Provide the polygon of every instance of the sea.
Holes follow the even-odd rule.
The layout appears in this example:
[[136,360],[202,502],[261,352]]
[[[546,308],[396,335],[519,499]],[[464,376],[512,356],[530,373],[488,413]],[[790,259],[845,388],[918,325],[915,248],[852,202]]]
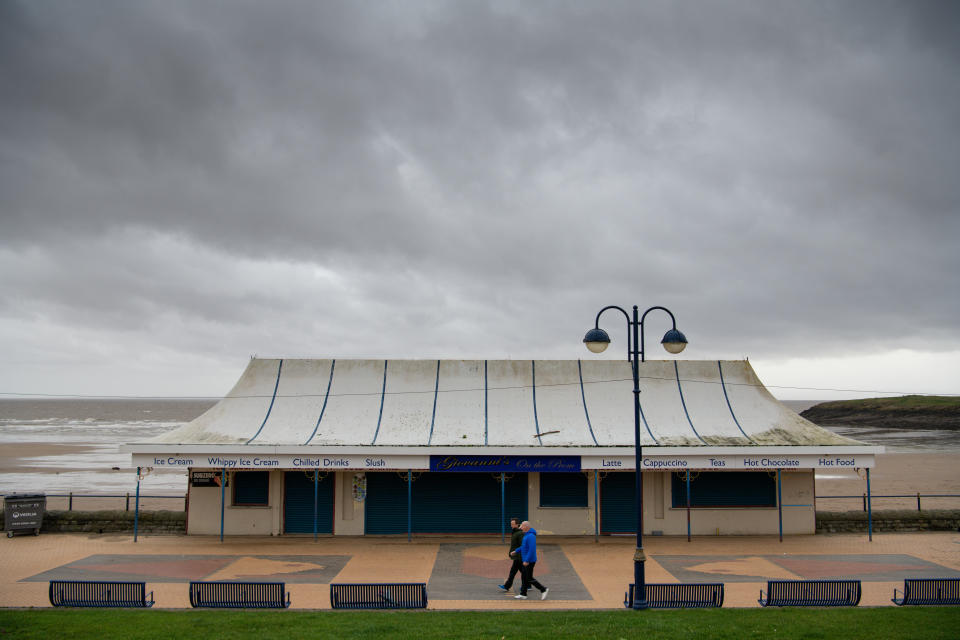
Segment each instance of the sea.
[[[136,470],[132,468],[130,455],[119,451],[120,444],[145,441],[190,421],[212,406],[216,400],[191,399],[0,399],[0,494],[32,492],[43,492],[49,495],[83,492],[93,494],[120,494],[134,491],[137,483]],[[903,430],[884,428],[833,426],[830,430],[868,444],[883,445],[888,452],[960,452],[960,431],[936,430]],[[142,479],[142,491],[146,494],[182,495],[187,484],[184,472],[151,473]],[[785,400],[784,404],[798,413],[820,401],[814,400]],[[42,449],[46,455],[30,455]]]

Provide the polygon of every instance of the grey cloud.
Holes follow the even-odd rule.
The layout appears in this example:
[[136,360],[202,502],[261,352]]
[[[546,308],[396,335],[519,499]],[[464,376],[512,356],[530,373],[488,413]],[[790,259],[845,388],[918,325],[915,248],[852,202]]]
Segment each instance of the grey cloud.
[[[957,272],[960,89],[956,9],[940,2],[729,2],[692,5],[670,2],[538,3],[490,2],[401,4],[208,2],[1,3],[0,19],[0,261],[14,268],[0,276],[0,320],[39,316],[70,326],[138,332],[147,343],[159,317],[182,325],[192,339],[158,334],[182,350],[219,336],[210,352],[256,351],[397,353],[398,343],[413,354],[503,351],[559,355],[605,303],[643,301],[674,307],[703,355],[760,352],[776,357],[820,351],[884,349],[889,339],[956,349]],[[310,279],[314,268],[333,279]]]

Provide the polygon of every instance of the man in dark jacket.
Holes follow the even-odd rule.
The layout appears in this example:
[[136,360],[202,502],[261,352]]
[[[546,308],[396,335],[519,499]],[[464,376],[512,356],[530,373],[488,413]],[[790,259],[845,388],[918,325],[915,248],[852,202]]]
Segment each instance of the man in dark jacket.
[[512,531],[508,555],[511,559],[512,563],[507,580],[502,584],[497,587],[502,591],[510,593],[515,576],[518,572],[522,571],[522,560],[518,551],[523,539],[524,533],[520,528],[520,519],[511,517],[510,524]]
[[541,600],[545,600],[548,594],[549,589],[545,587],[538,581],[534,577],[534,567],[537,560],[536,539],[537,531],[530,526],[529,522],[525,521],[521,523],[520,527],[524,534],[519,553],[523,562],[521,591],[519,595],[515,596],[516,599],[527,599],[527,592],[530,586],[534,586],[541,591]]

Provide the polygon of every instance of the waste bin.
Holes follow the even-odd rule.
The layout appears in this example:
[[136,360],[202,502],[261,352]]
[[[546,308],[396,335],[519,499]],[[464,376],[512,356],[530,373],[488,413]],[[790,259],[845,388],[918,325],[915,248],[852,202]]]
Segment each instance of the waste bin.
[[4,505],[5,529],[8,538],[19,532],[31,532],[35,535],[39,535],[46,506],[46,494],[37,494],[15,493],[4,496]]

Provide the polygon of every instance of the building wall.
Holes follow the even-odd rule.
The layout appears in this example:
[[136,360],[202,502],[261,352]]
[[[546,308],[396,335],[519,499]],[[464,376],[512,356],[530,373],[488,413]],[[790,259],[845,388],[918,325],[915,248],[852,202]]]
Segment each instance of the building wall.
[[354,478],[363,476],[363,472],[346,471],[336,472],[334,533],[334,535],[363,535],[365,530],[365,502],[354,500],[353,491]]
[[[540,473],[528,474],[528,519],[541,535],[594,535],[596,510],[594,484],[595,472],[588,472],[588,507],[540,507]],[[693,535],[769,535],[778,533],[778,509],[768,508],[691,508],[691,531]],[[232,506],[231,487],[227,487],[224,514],[224,535],[281,535],[283,527],[283,470],[270,471],[269,505],[264,507]],[[686,508],[673,508],[669,472],[648,472],[644,474],[644,533],[681,536],[687,533]],[[782,504],[803,506],[783,506],[783,534],[814,534],[816,525],[814,505],[814,470],[782,472]],[[335,535],[364,535],[366,505],[353,499],[353,478],[360,472],[340,471],[335,474],[335,514],[333,526]],[[190,487],[187,533],[195,535],[219,535],[221,490],[216,487]]]
[[[283,470],[270,471],[268,506],[232,506],[232,484],[225,489],[224,521],[224,535],[277,535],[281,533]],[[221,489],[217,487],[189,487],[189,511],[187,521],[187,533],[195,535],[220,535]]]
[[594,481],[595,472],[591,471],[588,475],[588,507],[540,507],[540,479],[543,473],[528,473],[528,519],[539,534],[552,535],[593,535],[595,531],[594,518],[595,518]]
[[[777,534],[779,530],[777,506],[760,508],[691,508],[690,513],[691,535],[766,535]],[[657,531],[665,535],[687,535],[687,508],[673,508],[670,484],[670,472],[644,473],[644,533],[649,535]],[[783,507],[783,534],[813,534],[816,526],[814,504],[814,470],[782,471],[782,505],[806,505]]]

